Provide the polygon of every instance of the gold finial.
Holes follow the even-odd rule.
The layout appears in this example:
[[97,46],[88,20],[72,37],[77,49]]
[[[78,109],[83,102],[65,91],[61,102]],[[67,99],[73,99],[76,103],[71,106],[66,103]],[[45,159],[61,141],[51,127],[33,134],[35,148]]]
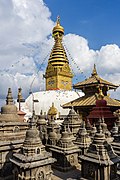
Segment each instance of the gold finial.
[[56,34],[57,36],[60,32],[61,36],[64,34],[64,29],[60,24],[60,16],[57,17],[56,25],[53,29],[53,36],[54,38]]
[[57,25],[60,25],[60,16],[58,14],[57,19]]
[[52,116],[57,115],[57,111],[58,112],[54,105],[54,103],[52,103],[52,107],[50,107],[50,109],[48,111],[48,115],[54,115]]
[[91,75],[93,76],[97,75],[96,64],[94,64],[94,67]]

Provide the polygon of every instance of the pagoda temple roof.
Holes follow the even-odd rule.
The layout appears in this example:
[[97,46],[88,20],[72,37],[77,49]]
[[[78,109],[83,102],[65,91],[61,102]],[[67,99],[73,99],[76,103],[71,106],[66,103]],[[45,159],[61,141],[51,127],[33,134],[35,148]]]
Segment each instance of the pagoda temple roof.
[[[64,108],[68,108],[73,106],[74,107],[79,107],[77,106],[82,107],[90,107],[95,106],[96,100],[96,96],[94,95],[90,95],[88,96],[83,96],[77,99],[67,103],[62,106]],[[108,96],[104,96],[104,98],[107,102],[107,106],[114,107],[120,107],[120,101],[113,99]]]
[[90,77],[81,82],[76,83],[78,84],[73,85],[73,88],[77,89],[81,89],[87,87],[92,87],[98,85],[108,86],[109,89],[116,89],[118,86],[119,88],[119,86],[105,80],[101,78],[98,74],[96,69],[96,65],[94,63],[94,67]]

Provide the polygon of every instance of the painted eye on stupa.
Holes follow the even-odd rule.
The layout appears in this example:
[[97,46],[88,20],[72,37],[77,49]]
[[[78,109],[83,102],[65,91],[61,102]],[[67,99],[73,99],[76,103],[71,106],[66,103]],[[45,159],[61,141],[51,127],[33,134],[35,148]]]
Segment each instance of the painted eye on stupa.
[[62,79],[61,83],[64,85],[66,85],[70,82],[66,81],[63,81]]
[[47,83],[50,85],[54,84],[54,80],[52,80]]

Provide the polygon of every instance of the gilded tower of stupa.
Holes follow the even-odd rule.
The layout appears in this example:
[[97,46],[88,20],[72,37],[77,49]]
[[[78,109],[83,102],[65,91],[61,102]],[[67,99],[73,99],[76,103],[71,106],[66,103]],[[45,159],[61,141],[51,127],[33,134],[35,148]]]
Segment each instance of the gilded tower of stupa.
[[64,33],[64,29],[60,24],[60,19],[58,16],[56,26],[53,28],[52,35],[54,38],[55,42],[51,53],[49,58],[48,63],[46,70],[45,76],[46,80],[46,90],[71,90],[72,88],[72,79],[73,75],[70,68],[68,59],[64,48],[62,42],[63,37]]

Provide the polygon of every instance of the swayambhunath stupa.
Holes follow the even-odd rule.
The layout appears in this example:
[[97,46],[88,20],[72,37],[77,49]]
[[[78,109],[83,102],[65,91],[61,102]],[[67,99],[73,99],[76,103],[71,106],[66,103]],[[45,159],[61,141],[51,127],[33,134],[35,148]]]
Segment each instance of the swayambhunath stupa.
[[[54,42],[53,46],[48,58],[43,77],[45,81],[45,90],[34,91],[32,87],[27,98],[23,98],[24,88],[20,87],[18,89],[17,101],[14,97],[12,87],[8,87],[6,102],[1,108],[0,117],[0,180],[79,180],[120,180],[120,100],[110,96],[109,91],[118,89],[119,85],[101,77],[99,74],[98,64],[94,62],[91,67],[91,75],[82,80],[78,81],[73,85],[74,72],[63,42],[64,36],[64,28],[61,24],[59,15],[53,29],[51,29]],[[23,16],[23,11],[19,11],[19,14]],[[24,7],[27,11],[27,6],[25,3]],[[26,12],[26,16],[28,19],[28,15]],[[31,22],[27,21],[28,25]],[[20,9],[20,2],[18,4]],[[34,15],[35,19],[38,17]],[[47,7],[43,4],[41,5]]]

